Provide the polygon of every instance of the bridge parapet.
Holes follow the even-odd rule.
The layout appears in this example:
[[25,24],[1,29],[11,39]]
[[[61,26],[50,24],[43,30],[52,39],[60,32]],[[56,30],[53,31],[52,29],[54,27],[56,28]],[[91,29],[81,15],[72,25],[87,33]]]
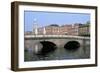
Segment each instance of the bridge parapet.
[[69,38],[80,39],[84,39],[89,40],[90,38],[91,37],[78,36],[66,35],[25,35],[25,39],[32,38]]

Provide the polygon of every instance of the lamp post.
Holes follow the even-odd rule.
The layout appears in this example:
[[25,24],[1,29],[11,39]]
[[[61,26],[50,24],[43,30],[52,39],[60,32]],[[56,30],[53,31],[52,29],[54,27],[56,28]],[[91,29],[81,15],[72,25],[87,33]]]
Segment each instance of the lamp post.
[[45,35],[46,34],[46,30],[44,26],[43,31],[43,35]]
[[44,40],[45,42],[45,37],[46,31],[45,27],[43,27],[43,34]]
[[33,21],[34,21],[33,28],[34,26],[34,34],[37,35],[38,35],[38,28],[37,19],[35,17]]

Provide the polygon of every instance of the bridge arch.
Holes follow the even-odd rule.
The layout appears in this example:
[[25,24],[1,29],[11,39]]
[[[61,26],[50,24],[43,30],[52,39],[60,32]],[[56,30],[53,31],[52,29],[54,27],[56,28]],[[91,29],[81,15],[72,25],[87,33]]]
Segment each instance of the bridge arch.
[[77,51],[80,47],[80,42],[76,41],[68,41],[68,42],[64,44],[64,48],[68,51]]
[[40,55],[47,55],[49,53],[54,52],[57,48],[56,44],[50,41],[40,41],[40,43],[41,43],[43,47],[41,49],[37,54]]

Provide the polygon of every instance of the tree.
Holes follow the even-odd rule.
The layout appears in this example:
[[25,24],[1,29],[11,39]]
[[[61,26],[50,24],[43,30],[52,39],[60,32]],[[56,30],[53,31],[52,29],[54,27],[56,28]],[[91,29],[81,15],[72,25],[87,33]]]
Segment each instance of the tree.
[[90,21],[87,21],[86,24],[89,25],[90,23]]

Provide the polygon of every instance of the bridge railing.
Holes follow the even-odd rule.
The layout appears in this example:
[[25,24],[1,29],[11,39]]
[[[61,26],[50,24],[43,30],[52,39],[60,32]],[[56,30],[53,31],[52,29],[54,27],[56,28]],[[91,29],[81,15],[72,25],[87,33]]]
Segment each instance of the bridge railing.
[[90,37],[78,36],[66,35],[26,35],[23,37],[28,38],[72,38],[85,39],[90,39]]

